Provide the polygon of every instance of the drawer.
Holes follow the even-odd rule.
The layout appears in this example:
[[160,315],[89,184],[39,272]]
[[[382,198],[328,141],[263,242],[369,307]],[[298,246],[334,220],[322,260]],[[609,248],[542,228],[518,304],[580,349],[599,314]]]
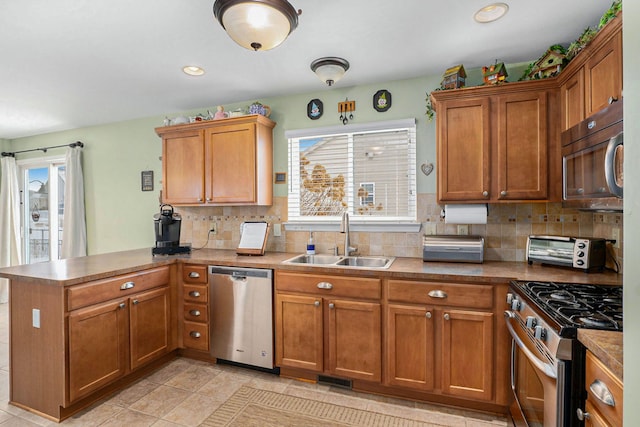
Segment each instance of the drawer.
[[454,307],[460,307],[490,309],[493,307],[493,286],[489,285],[477,285],[411,281],[401,280],[388,280],[387,285],[387,300],[394,301],[418,304],[443,305]]
[[169,266],[164,266],[131,274],[121,275],[106,279],[89,282],[79,285],[67,288],[67,303],[69,311],[128,295],[135,294],[145,290],[169,284]]
[[209,351],[209,333],[207,324],[187,321],[184,321],[183,340],[184,347],[187,348],[205,351]]
[[206,304],[208,301],[208,286],[204,285],[191,285],[183,284],[183,299],[185,302],[192,302]]
[[199,322],[205,323],[208,322],[208,307],[206,304],[184,303],[184,319],[188,321]]
[[374,299],[379,300],[381,297],[381,284],[379,279],[345,276],[336,276],[330,275],[281,272],[276,272],[276,289],[279,291],[284,291],[308,293],[312,293],[317,295],[330,296],[351,297],[361,299]]
[[206,284],[208,281],[207,266],[199,265],[191,265],[187,264],[183,266],[182,277],[183,283]]
[[[621,381],[611,373],[605,365],[591,352],[587,350],[586,357],[586,365],[585,386],[587,393],[587,400],[594,407],[613,425],[622,425],[623,403],[623,385]],[[613,406],[605,403],[595,395],[598,394],[603,395],[608,393],[611,397]]]

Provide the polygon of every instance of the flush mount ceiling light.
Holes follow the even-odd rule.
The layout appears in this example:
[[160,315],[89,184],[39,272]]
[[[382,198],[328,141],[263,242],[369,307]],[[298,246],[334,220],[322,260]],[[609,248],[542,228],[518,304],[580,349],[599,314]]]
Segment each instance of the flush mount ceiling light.
[[349,68],[349,62],[344,59],[336,57],[323,57],[313,61],[310,66],[311,70],[319,77],[321,81],[325,82],[328,86],[332,86],[336,82],[343,77],[343,76]]
[[298,25],[298,17],[302,11],[296,11],[288,1],[284,0],[216,0],[213,7],[213,14],[231,38],[239,45],[251,50],[269,50],[281,44]]
[[495,21],[501,18],[508,12],[509,8],[508,4],[502,3],[493,3],[482,8],[476,12],[474,16],[474,20],[479,23],[487,23]]
[[183,66],[182,71],[186,74],[192,76],[200,76],[204,74],[205,72],[203,68],[196,66]]

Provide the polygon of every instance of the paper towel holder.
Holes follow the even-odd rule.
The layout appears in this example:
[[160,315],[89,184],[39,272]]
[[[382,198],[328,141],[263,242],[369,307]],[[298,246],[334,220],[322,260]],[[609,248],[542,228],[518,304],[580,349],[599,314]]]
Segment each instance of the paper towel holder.
[[[446,216],[446,213],[445,208],[443,208],[441,209],[440,218],[444,220]],[[487,216],[488,214],[488,203],[486,204],[484,204],[487,211]]]

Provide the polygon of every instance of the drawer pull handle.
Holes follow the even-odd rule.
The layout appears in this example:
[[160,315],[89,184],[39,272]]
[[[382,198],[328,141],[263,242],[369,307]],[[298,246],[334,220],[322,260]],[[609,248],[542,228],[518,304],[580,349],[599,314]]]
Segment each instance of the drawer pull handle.
[[189,313],[191,316],[198,317],[201,315],[201,312],[198,310],[193,309],[195,310],[190,310]]
[[126,290],[134,288],[135,284],[133,281],[129,281],[122,284],[121,283],[120,289],[122,290]]
[[191,331],[190,334],[191,337],[194,338],[199,338],[201,337],[201,333],[196,331]]
[[595,380],[589,387],[594,396],[603,403],[609,406],[615,407],[615,402],[614,398],[612,394],[609,390],[606,384],[600,380]]
[[199,291],[190,291],[189,294],[189,296],[196,298],[199,298],[201,295]]
[[441,290],[433,290],[428,293],[428,296],[432,298],[436,298],[443,299],[448,297],[447,293]]
[[329,282],[320,282],[317,284],[317,288],[322,289],[324,289],[329,290],[333,288],[333,285]]
[[189,273],[188,277],[191,278],[200,278],[200,274],[197,272],[192,271],[192,272]]

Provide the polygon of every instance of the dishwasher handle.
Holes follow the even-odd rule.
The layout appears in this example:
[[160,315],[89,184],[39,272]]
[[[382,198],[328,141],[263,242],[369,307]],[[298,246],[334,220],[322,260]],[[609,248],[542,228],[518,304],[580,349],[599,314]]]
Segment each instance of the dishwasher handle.
[[273,270],[269,269],[251,268],[237,267],[215,266],[209,266],[209,273],[212,275],[221,275],[230,276],[234,278],[248,278],[250,277],[271,279],[273,276]]

